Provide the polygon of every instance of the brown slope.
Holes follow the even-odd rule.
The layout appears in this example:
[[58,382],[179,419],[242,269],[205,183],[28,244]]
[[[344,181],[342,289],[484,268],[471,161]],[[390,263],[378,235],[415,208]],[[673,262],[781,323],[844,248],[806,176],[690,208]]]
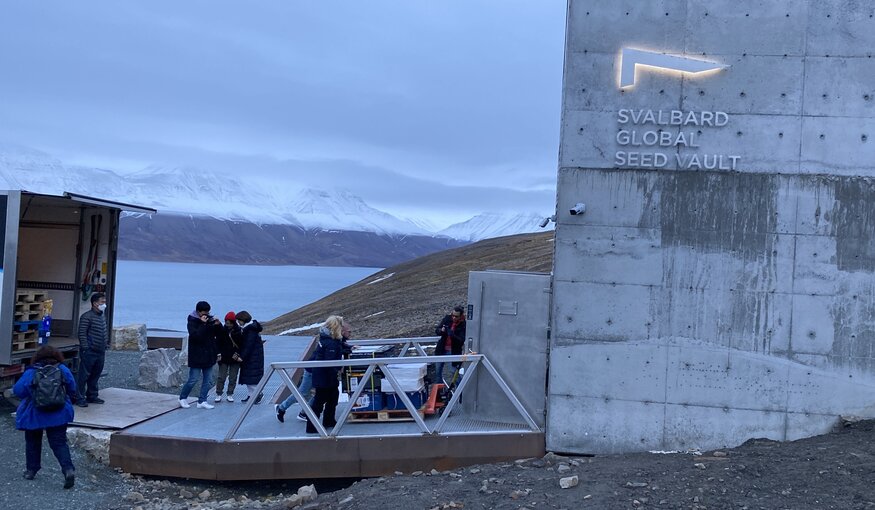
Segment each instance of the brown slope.
[[[267,334],[276,334],[284,330],[321,322],[331,314],[343,315],[352,325],[354,338],[391,338],[432,335],[434,326],[454,305],[465,304],[467,297],[468,272],[490,269],[547,272],[552,271],[553,232],[503,237],[481,241],[474,244],[425,256],[391,267],[306,306],[265,323]],[[371,284],[367,284],[390,274],[387,279]],[[313,333],[309,331],[297,333],[303,335]]]

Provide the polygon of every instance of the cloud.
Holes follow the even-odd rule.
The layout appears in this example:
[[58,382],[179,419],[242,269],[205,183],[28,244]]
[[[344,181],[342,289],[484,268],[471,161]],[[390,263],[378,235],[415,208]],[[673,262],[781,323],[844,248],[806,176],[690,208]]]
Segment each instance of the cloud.
[[[0,138],[50,151],[67,161],[133,169],[144,163],[178,163],[283,180],[311,180],[313,172],[320,172],[320,180],[356,187],[367,201],[411,209],[443,209],[448,199],[460,199],[459,209],[484,210],[514,202],[520,207],[541,208],[546,196],[551,209],[558,148],[565,5],[563,0],[490,2],[485,0],[456,0],[439,2],[349,1],[329,6],[321,2],[152,1],[148,2],[91,1],[74,3],[59,1],[5,3],[0,12],[0,68],[8,70],[0,80]],[[429,200],[438,191],[442,201]]]

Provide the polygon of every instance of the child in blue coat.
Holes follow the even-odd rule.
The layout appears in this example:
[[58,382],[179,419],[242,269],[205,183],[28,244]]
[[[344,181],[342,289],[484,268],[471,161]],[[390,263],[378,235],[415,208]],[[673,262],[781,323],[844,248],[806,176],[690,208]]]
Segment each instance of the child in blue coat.
[[[32,480],[41,467],[42,437],[44,429],[51,448],[60,465],[65,480],[63,488],[68,489],[73,487],[75,479],[75,470],[72,462],[66,435],[67,424],[73,420],[74,414],[72,403],[77,397],[76,384],[72,373],[63,363],[63,355],[54,347],[47,345],[39,349],[32,360],[32,364],[25,371],[14,386],[13,391],[21,400],[16,413],[16,428],[24,431],[26,444],[26,468],[24,479]],[[63,406],[55,410],[45,410],[35,407],[32,385],[37,370],[48,365],[56,365],[62,374],[65,386],[66,398]]]

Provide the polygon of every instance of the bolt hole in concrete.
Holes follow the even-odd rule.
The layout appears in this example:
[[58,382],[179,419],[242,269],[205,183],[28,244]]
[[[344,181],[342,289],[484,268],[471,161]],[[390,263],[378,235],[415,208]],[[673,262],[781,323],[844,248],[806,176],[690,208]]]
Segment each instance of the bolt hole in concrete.
[[784,136],[783,132],[779,132],[778,134],[779,138],[782,138]]
[[861,137],[861,141],[866,142],[868,138],[866,134],[863,134]]

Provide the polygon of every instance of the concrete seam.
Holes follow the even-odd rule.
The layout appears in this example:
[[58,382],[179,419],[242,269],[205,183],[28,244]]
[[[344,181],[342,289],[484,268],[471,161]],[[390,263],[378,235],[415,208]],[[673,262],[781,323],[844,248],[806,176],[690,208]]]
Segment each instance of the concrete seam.
[[[764,412],[781,414],[786,416],[793,415],[835,417],[836,413],[823,412],[791,411],[788,409],[782,409],[727,406],[684,403],[680,402],[666,402],[650,401],[631,399],[609,398],[609,400],[620,402],[629,403],[651,404],[655,405],[689,407],[712,409],[726,409],[738,411]],[[553,393],[552,396],[570,398],[577,398],[591,400],[605,400],[605,397],[576,395],[563,393]]]

